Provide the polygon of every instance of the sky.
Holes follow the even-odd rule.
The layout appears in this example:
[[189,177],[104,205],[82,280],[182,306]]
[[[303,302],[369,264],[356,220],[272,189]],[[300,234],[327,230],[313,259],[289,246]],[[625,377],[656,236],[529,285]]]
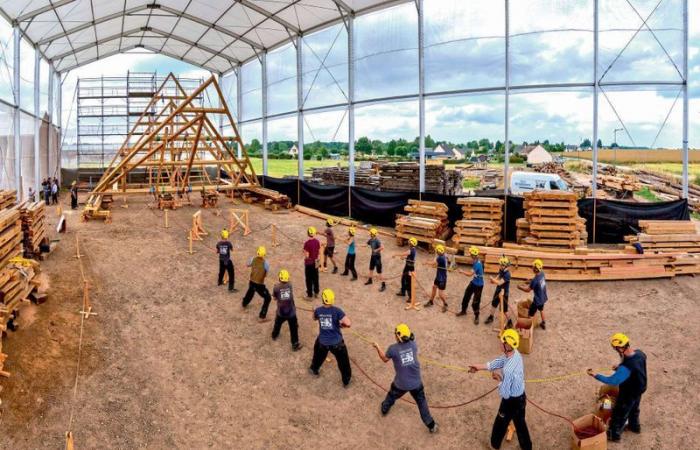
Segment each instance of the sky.
[[[484,137],[494,140],[504,140],[505,97],[502,92],[455,95],[436,95],[445,91],[504,86],[505,57],[504,12],[491,1],[425,0],[425,42],[426,132],[436,139],[460,143]],[[418,84],[417,16],[414,4],[410,3],[358,17],[355,22],[355,99],[368,102],[356,107],[356,137],[367,136],[372,139],[413,138],[418,135],[418,102],[414,100],[377,104],[370,101],[378,97],[417,94]],[[511,2],[511,85],[516,87],[551,83],[587,83],[593,79],[592,0],[573,1],[535,0],[527,2]],[[682,58],[682,0],[663,0],[655,11],[658,0],[601,0],[599,74],[604,82],[639,81],[678,81]],[[599,96],[599,135],[605,146],[613,142],[616,129],[618,144],[625,146],[680,148],[682,144],[682,100],[677,86],[634,89],[606,86]],[[562,89],[554,90],[513,89],[510,98],[510,139],[516,143],[538,139],[575,144],[592,137],[593,92],[591,88]],[[336,26],[305,37],[302,55],[304,70],[302,81],[305,108],[343,103],[347,97],[347,35],[343,26]],[[164,56],[140,53],[121,54],[71,71],[64,81],[64,121],[75,114],[70,106],[77,77],[125,75],[126,71],[173,73],[188,77],[208,77],[208,72]],[[291,45],[268,53],[269,114],[281,114],[296,109],[295,55]],[[689,42],[690,146],[700,148],[700,1],[689,1]],[[342,109],[305,115],[305,140],[347,140],[347,113]],[[260,64],[255,63],[243,68],[243,119],[252,119],[261,115]],[[295,115],[268,121],[269,140],[295,140],[297,127]],[[242,126],[243,140],[261,139],[260,122]],[[235,98],[235,80],[229,76],[227,92]]]

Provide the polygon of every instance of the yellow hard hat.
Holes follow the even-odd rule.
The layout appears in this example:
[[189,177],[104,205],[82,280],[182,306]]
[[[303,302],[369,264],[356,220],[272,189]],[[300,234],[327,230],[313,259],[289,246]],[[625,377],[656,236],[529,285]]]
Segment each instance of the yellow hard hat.
[[266,248],[263,246],[259,246],[257,250],[257,256],[260,257],[265,257],[266,255]]
[[472,245],[469,249],[469,254],[472,256],[478,256],[479,254],[479,249],[473,246]]
[[411,333],[410,329],[406,324],[402,323],[395,327],[395,334],[397,338],[402,341],[407,341],[410,339]]
[[610,338],[610,342],[613,347],[624,347],[628,345],[629,343],[629,339],[625,334],[621,333],[616,333]]
[[334,220],[331,218],[327,218],[326,223],[329,226],[333,226],[334,224]]
[[290,277],[290,275],[288,271],[284,269],[283,269],[279,271],[278,277],[280,282],[288,282]]
[[517,331],[511,328],[510,328],[503,331],[500,337],[501,341],[516,350],[519,346],[520,337]]
[[543,263],[541,259],[535,259],[533,262],[533,268],[539,271],[541,271],[543,268]]
[[418,242],[416,238],[413,237],[408,240],[409,244],[414,247],[418,245]]
[[335,295],[332,289],[327,288],[322,291],[322,300],[323,304],[328,305],[333,305],[335,301]]
[[505,256],[501,256],[499,259],[499,264],[502,266],[506,266],[510,265],[510,260]]
[[312,237],[316,235],[316,228],[312,226],[310,226],[309,228],[308,226],[307,232],[308,236]]
[[445,253],[445,249],[444,245],[440,244],[439,244],[435,246],[435,251],[439,254],[443,254]]
[[379,231],[375,228],[371,228],[369,231],[371,236],[376,236],[378,232]]
[[224,239],[228,239],[229,235],[229,234],[228,230],[224,229],[221,232],[221,237]]
[[348,228],[348,234],[351,236],[355,236],[356,230],[354,226],[352,226]]

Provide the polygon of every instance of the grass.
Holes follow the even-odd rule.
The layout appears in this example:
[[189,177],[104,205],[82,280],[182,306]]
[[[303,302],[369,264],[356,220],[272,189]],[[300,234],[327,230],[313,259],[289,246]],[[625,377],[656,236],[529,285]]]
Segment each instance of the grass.
[[[298,161],[289,159],[278,160],[276,159],[268,159],[268,175],[272,177],[280,178],[286,175],[296,176],[298,173]],[[325,167],[335,167],[339,165],[343,166],[347,166],[347,161],[329,160],[312,160],[304,161],[304,169],[306,173],[310,172],[312,168]],[[262,174],[262,158],[250,158],[256,173],[260,175]]]
[[692,211],[691,210],[690,216],[691,214],[691,218],[696,220],[700,220],[700,213]]
[[[634,168],[645,169],[652,171],[665,173],[679,176],[682,175],[683,166],[682,163],[642,163],[638,164],[623,164]],[[700,164],[690,163],[688,167],[689,177],[692,182],[697,184],[700,179]]]
[[653,202],[657,202],[661,200],[652,192],[650,190],[648,186],[645,186],[634,194],[648,201]]
[[464,179],[463,180],[463,188],[466,189],[472,190],[477,189],[479,189],[481,185],[481,181],[480,178],[476,177],[468,177]]

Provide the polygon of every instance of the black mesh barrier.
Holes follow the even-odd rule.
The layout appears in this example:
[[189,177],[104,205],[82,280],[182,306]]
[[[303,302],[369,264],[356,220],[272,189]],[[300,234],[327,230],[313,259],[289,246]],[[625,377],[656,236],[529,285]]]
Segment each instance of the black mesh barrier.
[[260,183],[263,187],[277,191],[282,194],[287,195],[294,204],[298,204],[298,182],[296,178],[277,178],[266,176],[259,176]]
[[305,181],[301,183],[301,195],[300,204],[312,208],[317,209],[326,213],[338,216],[347,216],[349,212],[348,203],[349,199],[348,188],[343,186],[323,185],[314,184]]
[[393,227],[395,223],[396,214],[403,212],[403,208],[411,198],[417,198],[417,193],[397,192],[383,192],[354,187],[351,190],[351,198],[352,218],[375,225],[389,226]]

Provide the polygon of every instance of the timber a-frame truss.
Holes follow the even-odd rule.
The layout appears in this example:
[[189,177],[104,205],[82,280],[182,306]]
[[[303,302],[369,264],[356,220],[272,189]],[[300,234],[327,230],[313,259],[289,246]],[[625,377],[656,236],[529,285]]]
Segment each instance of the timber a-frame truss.
[[[259,187],[257,177],[245,149],[236,124],[229,111],[221,90],[213,75],[190,94],[185,91],[174,75],[170,72],[135,123],[121,147],[110,163],[102,177],[88,197],[84,211],[84,218],[101,217],[103,202],[106,209],[112,194],[140,194],[189,196],[190,192],[226,191]],[[217,129],[221,118],[224,125],[230,125],[231,136],[223,136]],[[217,106],[203,106],[204,95],[213,98],[212,104]],[[236,147],[240,148],[241,158],[236,157]]]

